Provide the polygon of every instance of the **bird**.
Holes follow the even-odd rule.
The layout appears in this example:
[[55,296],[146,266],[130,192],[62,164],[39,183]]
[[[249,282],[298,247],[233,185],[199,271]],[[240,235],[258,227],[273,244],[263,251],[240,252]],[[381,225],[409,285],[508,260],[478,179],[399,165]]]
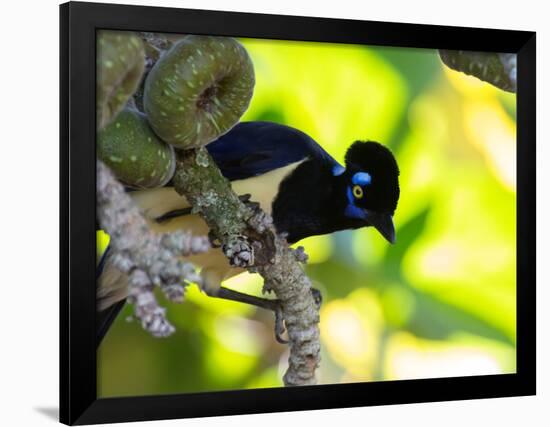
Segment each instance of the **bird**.
[[[379,142],[357,140],[347,149],[343,165],[338,162],[312,138],[304,132],[286,125],[264,121],[239,122],[228,132],[205,147],[225,178],[229,180],[235,193],[253,202],[272,217],[277,233],[284,233],[288,242],[292,244],[310,236],[329,234],[337,231],[373,227],[392,245],[396,240],[393,219],[400,195],[398,163],[391,151]],[[209,229],[203,219],[192,212],[189,204],[169,183],[164,187],[128,192],[136,204],[141,209],[152,231],[162,233],[178,230],[190,230],[196,235],[208,235]],[[235,300],[273,309],[272,300],[247,295],[223,287],[221,282],[245,270],[231,266],[220,248],[213,248],[204,254],[195,255],[185,258],[201,268],[202,288],[208,295]],[[107,249],[98,267],[98,314],[97,337],[99,343],[124,304],[127,293],[127,277],[113,266]]]

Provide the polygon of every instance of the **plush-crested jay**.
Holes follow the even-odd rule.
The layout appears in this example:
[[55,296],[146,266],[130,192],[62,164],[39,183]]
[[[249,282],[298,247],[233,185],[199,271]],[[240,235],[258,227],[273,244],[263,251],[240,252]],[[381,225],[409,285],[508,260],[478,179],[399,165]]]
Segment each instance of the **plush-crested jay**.
[[[376,142],[354,142],[346,152],[344,168],[308,135],[294,128],[270,122],[242,122],[206,147],[225,177],[230,181],[237,195],[250,195],[250,200],[257,203],[266,212],[271,214],[277,231],[286,234],[288,242],[293,243],[309,236],[321,235],[341,230],[373,226],[390,244],[395,242],[395,233],[392,219],[400,194],[398,179],[399,171],[396,161],[389,149]],[[168,232],[179,229],[190,230],[196,235],[207,235],[209,229],[199,215],[192,214],[188,203],[171,186],[154,189],[130,192],[136,204],[141,208],[153,231]],[[242,269],[232,267],[220,248],[214,248],[206,253],[189,257],[190,261],[202,268],[203,288],[209,295],[245,302],[272,309],[272,301],[247,295],[221,287],[223,280],[240,273]],[[127,277],[111,264],[105,255],[98,269],[98,343],[104,335],[124,303],[127,293]]]

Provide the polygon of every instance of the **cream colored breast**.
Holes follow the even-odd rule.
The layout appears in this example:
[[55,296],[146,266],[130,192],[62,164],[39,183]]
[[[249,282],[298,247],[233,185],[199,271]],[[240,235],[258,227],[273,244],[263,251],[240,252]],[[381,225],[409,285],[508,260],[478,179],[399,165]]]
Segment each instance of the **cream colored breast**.
[[[303,161],[299,161],[256,177],[233,181],[231,184],[234,191],[239,195],[250,194],[252,201],[259,203],[261,208],[271,215],[272,203],[277,194],[280,182],[299,165]],[[177,194],[172,187],[164,187],[159,189],[143,190],[130,193],[135,202],[143,211],[149,219],[154,219],[168,212],[179,209],[189,207],[189,204],[185,198]]]

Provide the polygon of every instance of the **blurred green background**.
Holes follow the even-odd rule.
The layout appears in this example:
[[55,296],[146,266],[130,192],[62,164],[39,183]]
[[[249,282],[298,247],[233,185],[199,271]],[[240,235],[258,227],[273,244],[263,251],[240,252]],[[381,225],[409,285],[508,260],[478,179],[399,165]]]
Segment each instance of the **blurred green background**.
[[[255,65],[257,83],[252,103],[243,120],[271,120],[304,130],[341,162],[348,146],[357,139],[371,139],[384,143],[394,151],[400,167],[401,196],[395,216],[397,243],[391,246],[373,229],[342,232],[301,241],[311,258],[306,271],[324,296],[321,317],[322,360],[318,373],[319,383],[331,383],[507,373],[516,370],[515,186],[516,96],[444,67],[435,50],[243,39]],[[125,321],[133,310],[127,305],[98,350],[98,393],[102,397],[175,393],[282,386],[281,376],[286,368],[287,348],[273,340],[273,314],[235,303],[208,298],[193,285],[184,304],[170,304],[158,295],[177,331],[170,339],[155,339],[142,330],[138,323]],[[260,296],[261,277],[244,273],[226,282],[226,286]],[[106,235],[98,234],[98,252],[106,245]]]

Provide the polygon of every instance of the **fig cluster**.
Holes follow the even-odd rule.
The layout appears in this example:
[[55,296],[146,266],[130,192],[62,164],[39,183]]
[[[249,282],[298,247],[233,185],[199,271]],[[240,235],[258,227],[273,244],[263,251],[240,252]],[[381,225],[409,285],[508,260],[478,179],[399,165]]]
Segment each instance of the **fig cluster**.
[[[173,44],[170,49],[162,53],[149,72],[145,72],[147,46],[137,34],[103,31],[98,34],[97,45],[97,70],[96,113],[98,133],[97,144],[97,154],[113,171],[121,182],[133,188],[153,188],[165,185],[171,180],[175,170],[175,150],[196,148],[208,144],[231,129],[239,120],[248,107],[253,93],[255,81],[253,64],[245,48],[235,38],[188,35]],[[138,111],[131,98],[139,88],[143,89],[143,111]]]

